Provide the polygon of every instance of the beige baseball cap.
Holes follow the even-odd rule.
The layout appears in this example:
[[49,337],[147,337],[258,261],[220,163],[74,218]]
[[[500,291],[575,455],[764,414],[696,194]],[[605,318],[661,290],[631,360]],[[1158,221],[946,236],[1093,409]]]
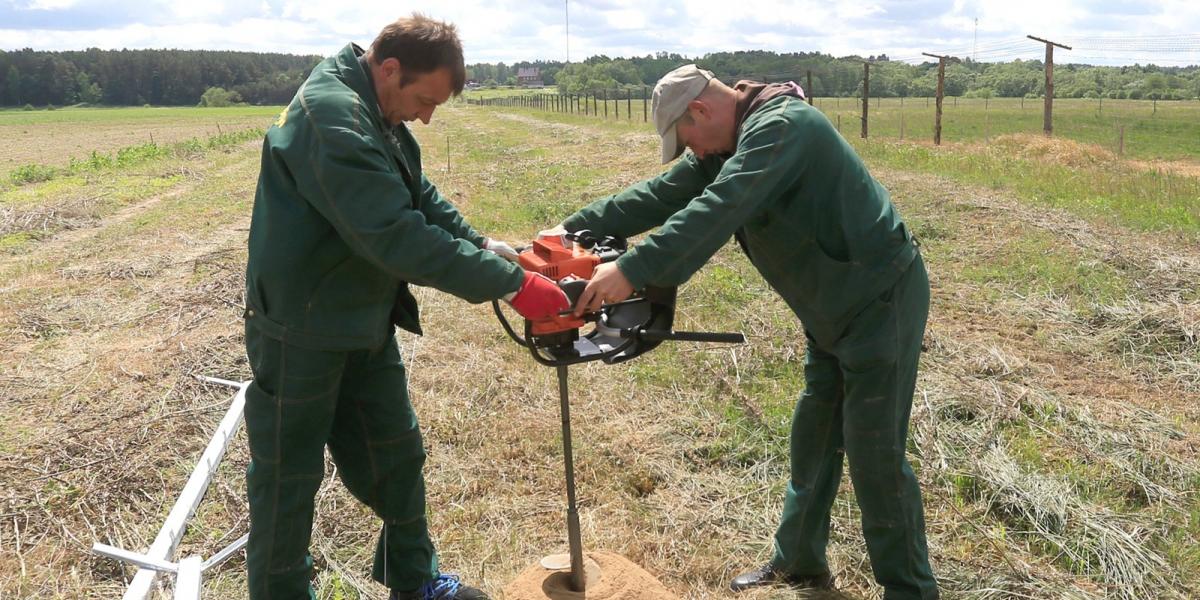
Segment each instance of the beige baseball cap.
[[712,72],[698,68],[694,63],[677,68],[665,75],[657,83],[652,95],[653,117],[656,129],[662,139],[662,164],[669,163],[680,155],[684,149],[678,144],[676,132],[676,121],[685,114],[689,102],[698,97],[714,76]]

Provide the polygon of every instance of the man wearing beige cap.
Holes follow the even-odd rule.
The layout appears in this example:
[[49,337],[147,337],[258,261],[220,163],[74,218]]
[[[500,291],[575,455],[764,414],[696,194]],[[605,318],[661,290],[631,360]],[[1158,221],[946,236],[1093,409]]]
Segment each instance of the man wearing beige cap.
[[889,599],[938,597],[929,562],[919,485],[905,456],[908,423],[929,302],[928,277],[916,243],[883,188],[823,114],[803,101],[803,92],[793,83],[767,85],[741,82],[731,88],[692,64],[667,73],[656,85],[653,97],[655,127],[662,138],[662,162],[671,163],[686,148],[692,150],[662,174],[590,205],[563,221],[562,228],[626,237],[657,228],[615,262],[600,266],[576,305],[576,312],[595,311],[602,302],[618,302],[646,285],[673,286],[683,283],[734,236],[754,265],[802,322],[806,336],[805,386],[795,410],[791,434],[791,472],[773,558],[761,568],[737,576],[730,586],[736,591],[776,584],[829,589],[833,582],[826,558],[831,508],[841,480],[843,455],[847,458],[875,578]]

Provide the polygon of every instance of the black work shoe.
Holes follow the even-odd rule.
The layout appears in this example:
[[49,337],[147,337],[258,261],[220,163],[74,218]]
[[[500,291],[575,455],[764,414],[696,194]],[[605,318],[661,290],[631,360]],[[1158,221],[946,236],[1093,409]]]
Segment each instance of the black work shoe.
[[741,574],[734,578],[730,585],[731,591],[738,592],[758,587],[777,585],[787,585],[795,588],[806,589],[833,590],[834,586],[833,576],[828,572],[815,575],[797,576],[779,572],[769,563],[757,569]]
[[461,583],[458,575],[448,574],[440,574],[437,578],[428,582],[418,590],[405,592],[394,590],[390,593],[389,600],[489,600],[487,594],[481,590]]

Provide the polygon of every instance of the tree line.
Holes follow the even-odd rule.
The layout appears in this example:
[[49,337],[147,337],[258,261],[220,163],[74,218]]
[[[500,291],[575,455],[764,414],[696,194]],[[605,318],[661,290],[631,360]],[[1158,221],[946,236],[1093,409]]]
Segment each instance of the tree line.
[[[92,50],[53,52],[31,50],[0,51],[0,106],[61,106],[81,103],[111,105],[213,105],[235,101],[268,106],[287,103],[321,57],[249,52],[177,50]],[[666,52],[631,58],[590,57],[582,62],[540,61],[468,64],[468,79],[483,85],[515,85],[519,68],[537,67],[544,84],[572,94],[620,90],[643,90],[676,66],[694,61],[727,82],[745,79],[768,81],[795,80],[807,89],[807,73],[812,72],[812,94],[821,97],[851,97],[861,95],[863,60],[872,62],[870,87],[872,97],[930,97],[936,92],[936,62],[913,64],[889,60],[887,56],[837,57],[820,53],[779,53],[767,51],[717,52],[694,58]],[[1066,63],[1055,65],[1055,95],[1059,97],[1185,99],[1200,98],[1200,66],[1176,67],[1141,65],[1114,67]],[[945,94],[952,96],[1039,97],[1044,91],[1043,63],[1036,60],[989,63],[954,58],[946,65]]]
[[94,48],[81,51],[47,52],[28,49],[0,52],[0,106],[61,106],[81,103],[112,105],[196,105],[210,88],[224,88],[232,98],[254,104],[286,104],[321,57],[247,52],[180,50],[102,50]]
[[[793,80],[807,89],[808,72],[812,72],[812,93],[820,97],[850,97],[862,95],[863,61],[871,61],[870,86],[871,96],[894,97],[926,97],[935,95],[937,82],[937,62],[914,64],[889,60],[886,55],[837,57],[820,53],[779,53],[768,51],[717,52],[694,58],[668,53],[614,59],[600,54],[577,64],[547,61],[469,64],[467,77],[483,85],[515,85],[518,68],[537,67],[546,86],[556,86],[564,93],[589,93],[652,86],[663,74],[680,65],[693,61],[729,84],[742,78],[769,82]],[[1200,98],[1200,65],[1181,67],[1148,65],[1096,66],[1066,62],[1070,57],[1061,57],[1054,70],[1055,96],[1078,98],[1186,99]],[[1044,64],[1039,59],[996,63],[953,58],[947,62],[944,93],[951,96],[1000,97],[1035,97],[1044,94]]]

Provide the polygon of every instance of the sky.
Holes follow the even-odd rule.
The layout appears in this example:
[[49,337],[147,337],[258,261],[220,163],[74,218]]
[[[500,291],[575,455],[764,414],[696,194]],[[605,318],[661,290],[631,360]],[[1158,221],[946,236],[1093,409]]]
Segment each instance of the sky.
[[600,53],[614,58],[665,52],[694,57],[718,51],[763,50],[868,56],[885,54],[894,59],[921,62],[923,52],[969,57],[983,61],[1042,58],[1045,46],[1024,37],[1032,35],[1064,43],[1073,50],[1056,50],[1055,61],[1097,64],[1200,64],[1200,0],[910,0],[906,1],[752,0],[446,0],[418,3],[372,0],[353,0],[349,2],[271,0],[0,0],[0,49],[63,50],[141,48],[216,49],[330,55],[350,41],[367,46],[385,23],[415,11],[457,24],[468,63],[532,60],[580,60]]

